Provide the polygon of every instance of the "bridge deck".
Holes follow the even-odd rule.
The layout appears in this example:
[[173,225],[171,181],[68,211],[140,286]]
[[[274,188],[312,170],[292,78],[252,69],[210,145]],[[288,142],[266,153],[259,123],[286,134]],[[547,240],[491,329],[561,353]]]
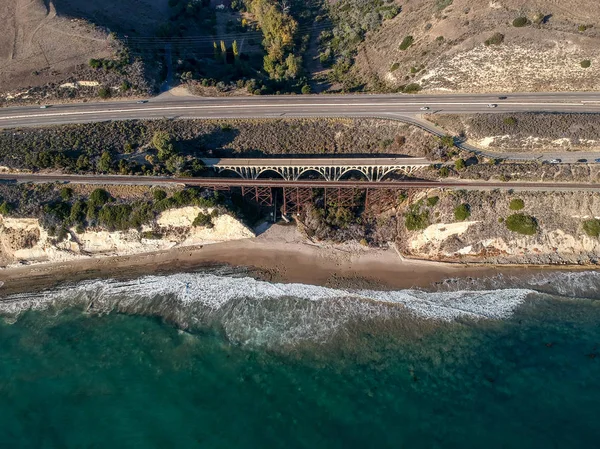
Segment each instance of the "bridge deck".
[[410,165],[411,166],[427,166],[432,163],[423,158],[410,158],[406,157],[392,158],[306,158],[205,158],[201,159],[206,167],[263,167],[267,166],[272,167],[345,167],[350,166],[377,167]]

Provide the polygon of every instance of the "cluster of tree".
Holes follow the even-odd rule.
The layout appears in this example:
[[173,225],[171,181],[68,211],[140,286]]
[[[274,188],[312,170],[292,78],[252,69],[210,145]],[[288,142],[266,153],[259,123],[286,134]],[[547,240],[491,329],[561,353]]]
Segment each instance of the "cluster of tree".
[[168,209],[192,205],[203,207],[215,207],[221,203],[222,199],[216,192],[212,193],[193,188],[178,191],[169,197],[164,190],[154,190],[153,195],[153,200],[141,200],[130,202],[119,202],[103,189],[96,189],[86,198],[81,197],[73,198],[72,191],[64,187],[61,191],[61,199],[56,199],[43,205],[42,224],[53,234],[63,239],[67,234],[67,229],[75,227],[78,232],[83,232],[87,227],[99,226],[112,231],[134,229],[140,229],[142,225],[150,223],[160,213]]
[[247,0],[246,7],[256,18],[263,34],[263,45],[267,54],[264,57],[264,68],[270,78],[276,81],[287,80],[292,80],[299,76],[302,63],[301,57],[297,54],[296,41],[296,36],[298,28],[298,23],[289,13],[289,9],[284,2],[280,3],[275,0]]

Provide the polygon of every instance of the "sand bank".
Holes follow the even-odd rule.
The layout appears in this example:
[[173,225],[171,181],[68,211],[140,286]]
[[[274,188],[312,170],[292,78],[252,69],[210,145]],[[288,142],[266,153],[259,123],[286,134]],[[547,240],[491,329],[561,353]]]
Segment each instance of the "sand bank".
[[[0,295],[25,290],[29,291],[47,288],[61,283],[93,278],[131,278],[146,274],[192,271],[208,266],[225,265],[250,268],[253,275],[262,279],[277,282],[294,282],[335,287],[405,288],[424,287],[451,278],[492,276],[500,271],[495,267],[477,267],[402,259],[394,249],[377,249],[365,248],[357,244],[337,245],[311,242],[300,235],[294,226],[275,225],[257,237],[207,245],[175,248],[164,251],[116,257],[106,257],[60,262],[26,265],[0,270],[0,281],[4,282]],[[502,268],[502,272],[523,273],[523,268]]]

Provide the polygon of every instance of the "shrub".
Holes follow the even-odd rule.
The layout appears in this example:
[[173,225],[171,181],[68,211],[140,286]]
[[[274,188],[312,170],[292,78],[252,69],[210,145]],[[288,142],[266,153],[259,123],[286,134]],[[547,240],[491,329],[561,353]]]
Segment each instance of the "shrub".
[[396,62],[391,65],[390,72],[394,72],[395,71],[399,68],[400,64],[397,62]]
[[106,99],[111,97],[111,91],[109,88],[102,86],[98,91],[98,96],[103,99]]
[[403,90],[404,93],[416,93],[420,91],[421,90],[421,86],[417,83],[411,83],[407,85],[406,85]]
[[513,214],[506,218],[505,223],[507,228],[511,231],[519,234],[526,235],[533,235],[537,232],[538,224],[535,218],[524,214],[519,213],[517,214]]
[[413,36],[411,36],[409,35],[404,38],[399,47],[400,50],[404,51],[406,50],[413,44],[414,40]]
[[466,166],[465,161],[462,159],[457,159],[455,162],[455,167],[457,170],[461,170],[465,168]]
[[428,210],[420,211],[420,205],[417,203],[411,207],[409,211],[404,215],[406,229],[412,231],[426,229],[429,225],[429,214]]
[[450,148],[454,147],[455,146],[455,142],[454,137],[450,135],[446,135],[439,138],[440,143],[443,147]]
[[131,88],[131,84],[126,80],[125,80],[121,83],[120,87],[120,90],[123,92],[127,91]]
[[69,200],[72,196],[73,195],[73,191],[71,188],[67,187],[63,187],[62,189],[61,187],[60,194],[61,198],[65,201]]
[[522,16],[515,19],[514,19],[513,23],[512,23],[514,27],[522,27],[526,26],[529,22],[527,18]]
[[432,197],[428,197],[427,199],[427,203],[429,207],[433,207],[436,206],[439,201],[439,197],[438,196],[434,196]]
[[213,225],[211,216],[202,212],[199,212],[197,216],[194,220],[192,224],[193,226],[198,227],[204,227],[211,228],[215,225]]
[[519,198],[516,198],[511,200],[509,205],[509,209],[515,211],[522,210],[525,206],[524,202],[523,200]]
[[589,60],[582,60],[580,64],[582,68],[589,68],[591,65],[591,61]]
[[459,221],[463,221],[470,217],[471,213],[470,210],[470,206],[467,204],[461,204],[454,209],[454,213],[455,219]]
[[440,177],[445,178],[449,176],[449,168],[446,166],[442,166],[439,171],[439,173]]
[[153,197],[155,201],[160,201],[166,198],[167,197],[167,193],[163,190],[158,189],[151,192],[153,193]]
[[120,204],[118,205],[105,205],[100,211],[98,215],[98,222],[109,230],[125,230],[130,228],[130,219],[133,211],[131,206],[126,204]]
[[0,205],[0,214],[3,215],[8,215],[13,209],[11,205],[5,201],[3,201]]
[[301,93],[306,95],[311,93],[311,89],[310,86],[306,85],[304,85],[301,89]]
[[483,43],[487,46],[494,45],[499,45],[503,43],[505,37],[504,34],[500,33],[496,33],[488,39]]
[[93,191],[92,192],[89,197],[89,205],[93,207],[98,207],[103,205],[107,203],[111,198],[110,194],[106,190],[98,188]]
[[95,69],[99,68],[102,64],[102,61],[101,61],[97,59],[90,59],[89,61],[89,65],[90,67]]
[[578,26],[578,31],[583,32],[584,32],[589,28],[591,27],[587,25],[583,25],[583,24]]
[[438,11],[440,11],[451,5],[453,2],[453,0],[436,0],[436,2],[435,6]]
[[600,220],[596,219],[591,219],[583,222],[583,229],[586,234],[591,237],[596,237],[596,238],[600,236]]
[[517,121],[516,118],[512,117],[505,117],[503,120],[503,122],[505,125],[512,126],[516,125]]

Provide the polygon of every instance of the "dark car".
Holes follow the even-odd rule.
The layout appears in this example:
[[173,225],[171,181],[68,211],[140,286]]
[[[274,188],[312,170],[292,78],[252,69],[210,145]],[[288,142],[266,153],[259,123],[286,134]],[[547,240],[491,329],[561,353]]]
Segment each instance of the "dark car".
[[577,162],[580,163],[587,163],[587,159],[578,159]]
[[499,96],[498,99],[503,100],[507,99],[507,96]]
[[595,158],[594,162],[599,163],[600,163],[600,158],[596,159]]

